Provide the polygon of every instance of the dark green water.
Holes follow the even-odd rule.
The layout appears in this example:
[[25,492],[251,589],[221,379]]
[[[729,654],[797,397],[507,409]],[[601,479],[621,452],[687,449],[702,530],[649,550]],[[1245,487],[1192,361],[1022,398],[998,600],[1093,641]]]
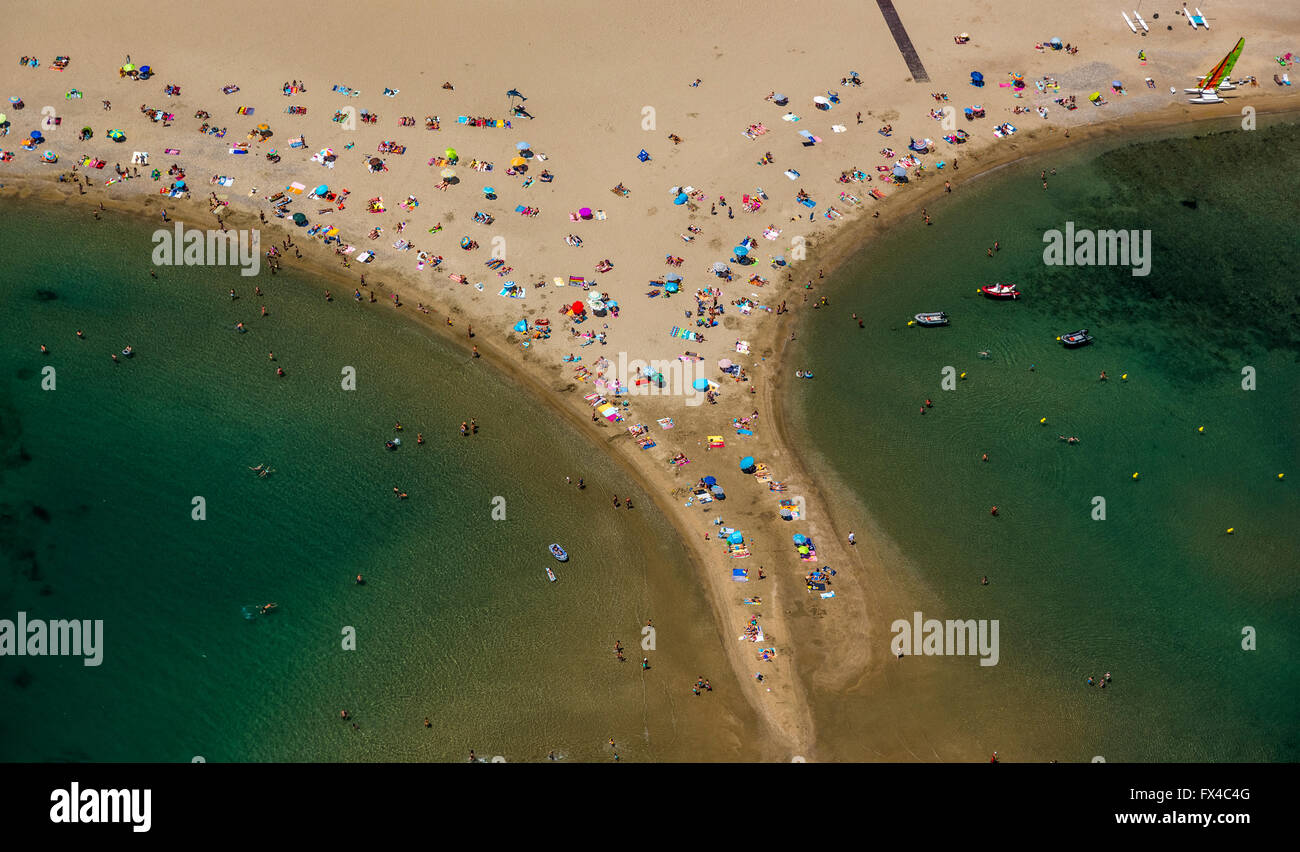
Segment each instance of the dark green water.
[[[891,581],[910,604],[880,617],[996,618],[1001,622],[1001,661],[989,669],[932,658],[913,658],[897,671],[939,671],[937,683],[863,700],[858,716],[838,712],[840,724],[878,724],[917,699],[952,707],[936,735],[1022,759],[1165,761],[1300,760],[1296,705],[1300,697],[1300,492],[1300,292],[1295,269],[1297,202],[1291,177],[1300,171],[1300,127],[1278,123],[1256,130],[1139,140],[1029,161],[956,186],[957,193],[931,206],[934,226],[908,221],[867,247],[825,291],[833,305],[810,314],[793,363],[815,370],[816,380],[790,383],[792,425],[811,439],[814,466],[847,486],[857,502],[840,508],[861,536],[868,514],[902,554],[890,565]],[[1154,255],[1149,277],[1133,277],[1127,268],[1044,266],[1042,234],[1067,222],[1089,229],[1151,229]],[[1017,302],[994,302],[976,294],[979,285],[1015,282],[1025,295]],[[1054,338],[1084,326],[1097,338],[1091,347],[1066,351]],[[912,314],[938,309],[951,315],[947,328],[908,327]],[[1115,679],[1104,692],[1083,682],[1107,670]],[[949,391],[940,386],[948,366],[967,376]],[[1242,650],[1243,627],[1257,630],[1258,650]],[[1244,367],[1254,368],[1258,390],[1242,390]],[[1094,497],[1105,498],[1106,520],[1093,520]],[[1038,173],[1057,168],[1043,192]]]
[[[468,749],[509,760],[540,760],[552,749],[577,760],[610,760],[604,741],[615,736],[624,760],[687,758],[707,735],[714,746],[708,755],[750,759],[754,721],[730,684],[715,630],[669,527],[636,486],[563,423],[493,373],[385,305],[323,300],[320,287],[289,272],[244,279],[231,269],[169,268],[149,279],[150,226],[4,203],[0,250],[7,263],[0,294],[0,618],[104,619],[104,664],[94,668],[68,657],[0,657],[0,760],[463,760]],[[641,626],[650,616],[658,629],[655,679],[613,659],[611,644],[620,637],[638,660]],[[714,672],[719,702],[680,707],[699,671]],[[608,493],[637,495],[637,511],[613,511]],[[545,550],[553,540],[565,544],[573,559],[559,566]],[[274,601],[278,612],[246,620],[242,608]],[[405,442],[395,453],[383,447],[400,419]],[[128,343],[139,353],[115,367],[108,356]],[[343,367],[356,367],[356,391],[341,389]],[[482,431],[462,438],[457,425],[475,416]],[[56,367],[56,389],[40,388],[45,365]],[[190,517],[195,496],[206,500],[206,521]],[[273,350],[288,376],[278,379],[266,353]],[[262,480],[248,469],[262,462],[277,470]],[[347,627],[355,628],[356,651],[341,648]],[[504,498],[505,520],[492,519],[496,497]],[[360,730],[337,718],[346,707]],[[586,492],[563,482],[585,476]]]

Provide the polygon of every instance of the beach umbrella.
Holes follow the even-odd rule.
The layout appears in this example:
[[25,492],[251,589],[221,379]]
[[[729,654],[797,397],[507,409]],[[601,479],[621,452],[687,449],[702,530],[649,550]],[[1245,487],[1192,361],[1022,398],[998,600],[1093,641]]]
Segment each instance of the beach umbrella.
[[969,39],[968,33],[964,33],[964,32],[959,35],[960,38],[965,39]]
[[746,456],[740,460],[740,467],[742,471],[750,469],[755,466],[755,459],[751,456]]
[[725,499],[725,493],[723,488],[719,485],[715,485],[710,488],[710,492],[719,499]]
[[47,150],[44,152],[43,157],[46,162],[52,163],[57,162],[58,156],[51,150]]
[[693,388],[698,391],[704,391],[708,389],[709,383],[707,379],[703,378],[698,378],[693,383]]
[[15,96],[11,96],[8,101],[12,104],[18,104],[22,102],[21,98]]
[[266,131],[270,129],[268,124],[264,123],[259,123],[256,129],[262,131]]
[[506,93],[508,97],[518,97],[524,100],[528,99],[520,93],[517,89],[511,89]]
[[576,314],[580,314],[585,313],[586,309],[584,305],[581,301],[576,301],[572,303],[571,308],[572,312]]
[[0,126],[8,123],[7,115],[4,113],[0,113]]
[[730,534],[727,539],[730,544],[741,544],[744,540],[743,534],[737,531]]
[[42,141],[44,137],[40,130],[35,130],[30,133],[30,138],[36,141]]
[[451,160],[458,160],[458,155],[455,149],[449,148],[445,150],[445,157]]
[[590,208],[584,207],[579,210],[580,217],[584,219],[588,219],[592,218],[593,214]]
[[515,146],[517,150],[522,151],[531,151],[531,146],[529,142],[521,141],[517,142]]
[[1122,88],[1123,86],[1122,82],[1118,80],[1113,80],[1111,85],[1115,88]]
[[717,482],[716,477],[711,476],[707,476],[702,479],[703,484],[710,487],[718,483]]
[[175,188],[185,188],[186,184],[185,180],[179,180],[175,182]]
[[472,239],[468,236],[464,236],[461,241],[460,244],[463,249],[468,249],[472,244]]
[[739,257],[743,257],[747,256],[749,252],[749,247],[742,245],[734,247],[733,252]]
[[666,276],[665,280],[669,282],[677,282],[679,283],[683,280],[680,274],[673,273]]
[[725,370],[730,369],[733,365],[731,360],[724,358],[719,361],[718,364],[719,368]]
[[720,262],[715,262],[712,267],[713,271],[718,273],[725,272],[728,268],[726,263]]
[[486,197],[491,198],[496,195],[496,191],[493,187],[489,186],[483,187],[483,192]]
[[678,206],[683,205],[688,202],[688,196],[684,193],[679,193],[674,199],[673,203]]
[[1093,92],[1089,97],[1089,101],[1095,102],[1100,100],[1101,96],[1099,92]]
[[1062,40],[1058,37],[1051,38],[1049,43],[1053,45],[1062,45]]
[[978,71],[972,71],[970,76],[971,76],[972,83],[982,83],[984,78],[983,74]]
[[131,71],[135,70],[134,64],[128,63],[121,66],[121,70],[126,71]]
[[448,168],[444,168],[440,173],[441,177],[445,179],[450,179],[455,177],[456,173],[454,169]]
[[308,222],[307,217],[301,212],[293,214],[292,220],[296,226],[303,226]]
[[907,171],[905,167],[895,165],[892,171],[892,174],[897,177],[907,177]]
[[830,105],[830,101],[824,96],[817,96],[813,98],[815,106],[820,109],[829,109]]
[[803,544],[808,541],[805,535],[801,534],[795,534],[792,538],[794,543],[799,544]]
[[785,106],[788,102],[788,96],[781,93],[776,93],[773,98],[774,103],[778,105]]
[[514,330],[518,332],[527,332],[527,320],[521,320],[514,325]]
[[327,185],[320,185],[313,190],[313,194],[319,196],[323,196],[329,193],[329,189]]
[[792,511],[788,508],[780,508],[780,517],[784,520],[788,521],[793,520],[793,515]]
[[510,162],[511,167],[519,167],[527,165],[527,160],[522,157],[514,157]]

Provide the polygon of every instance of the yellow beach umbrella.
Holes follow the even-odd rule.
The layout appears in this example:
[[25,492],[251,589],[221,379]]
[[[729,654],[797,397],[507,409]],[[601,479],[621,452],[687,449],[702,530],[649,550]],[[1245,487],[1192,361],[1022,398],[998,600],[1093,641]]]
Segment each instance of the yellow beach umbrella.
[[445,179],[449,179],[455,177],[456,173],[454,169],[450,168],[444,168],[440,173],[441,177]]
[[526,158],[520,157],[515,157],[509,162],[512,167],[526,166],[527,162]]
[[0,124],[4,124],[7,123],[7,115],[3,113],[0,113]]
[[257,125],[257,130],[270,130],[269,125],[265,123],[261,123]]

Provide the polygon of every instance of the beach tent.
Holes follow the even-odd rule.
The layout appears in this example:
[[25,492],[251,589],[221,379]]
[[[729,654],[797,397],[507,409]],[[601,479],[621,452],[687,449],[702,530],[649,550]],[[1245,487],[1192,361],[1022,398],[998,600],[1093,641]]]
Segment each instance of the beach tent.
[[977,87],[983,87],[984,83],[984,78],[982,73],[978,71],[971,71],[971,85]]
[[641,162],[646,162],[650,161],[651,157],[645,149],[641,149],[637,155],[637,159]]
[[680,291],[680,284],[676,281],[668,280],[664,288],[667,293],[676,293]]

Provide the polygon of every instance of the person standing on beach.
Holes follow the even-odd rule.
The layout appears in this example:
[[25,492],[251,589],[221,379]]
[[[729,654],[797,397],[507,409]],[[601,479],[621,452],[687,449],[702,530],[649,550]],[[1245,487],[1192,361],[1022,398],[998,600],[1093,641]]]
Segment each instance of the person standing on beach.
[[848,535],[848,542],[851,546],[856,544],[855,533],[851,531]]

